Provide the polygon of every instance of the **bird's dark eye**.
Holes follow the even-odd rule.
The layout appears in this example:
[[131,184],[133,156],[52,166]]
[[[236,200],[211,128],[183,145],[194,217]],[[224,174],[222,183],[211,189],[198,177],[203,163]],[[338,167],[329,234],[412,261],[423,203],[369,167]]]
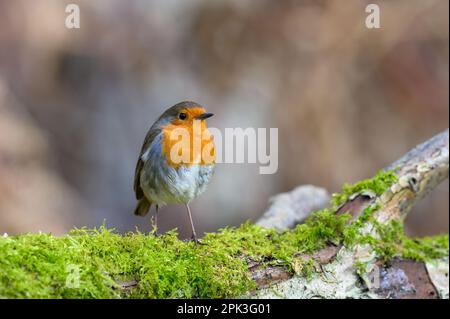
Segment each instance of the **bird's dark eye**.
[[185,113],[180,113],[178,117],[180,118],[178,119],[185,120],[187,118],[187,114]]

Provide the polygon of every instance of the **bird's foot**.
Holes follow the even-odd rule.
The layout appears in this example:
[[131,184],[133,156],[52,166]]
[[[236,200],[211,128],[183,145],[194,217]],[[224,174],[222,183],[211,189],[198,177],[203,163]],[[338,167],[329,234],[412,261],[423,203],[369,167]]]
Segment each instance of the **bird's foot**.
[[196,247],[199,245],[206,245],[203,242],[198,239],[197,239],[196,235],[193,234],[191,238],[192,242],[193,240]]
[[161,237],[164,235],[161,233],[159,233],[156,229],[153,233],[154,236],[157,237]]
[[155,216],[152,216],[150,220],[150,222],[152,229],[150,232],[151,233],[156,237],[157,237],[161,234],[158,233],[158,229],[157,225],[156,218]]
[[155,235],[153,236],[158,237],[162,235],[158,232],[158,228],[157,227],[153,225],[151,231],[150,229],[150,234]]

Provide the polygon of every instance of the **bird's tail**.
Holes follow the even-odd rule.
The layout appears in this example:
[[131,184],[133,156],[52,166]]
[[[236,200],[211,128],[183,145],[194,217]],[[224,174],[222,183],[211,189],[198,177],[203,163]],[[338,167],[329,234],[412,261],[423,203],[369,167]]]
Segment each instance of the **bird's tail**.
[[151,204],[146,198],[142,198],[138,203],[136,208],[134,212],[135,215],[144,216],[147,214],[150,209],[151,205]]

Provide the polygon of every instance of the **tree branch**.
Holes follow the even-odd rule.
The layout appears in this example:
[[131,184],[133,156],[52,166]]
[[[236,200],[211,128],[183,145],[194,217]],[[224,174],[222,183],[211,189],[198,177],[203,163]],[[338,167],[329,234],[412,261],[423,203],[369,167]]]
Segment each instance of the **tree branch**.
[[[311,298],[309,297],[335,298],[448,298],[448,257],[427,263],[398,259],[387,265],[383,265],[370,250],[367,246],[357,246],[355,250],[331,245],[311,256],[303,256],[303,258],[312,259],[320,269],[310,281],[298,276],[290,277],[287,269],[259,269],[255,272],[255,265],[251,270],[254,277],[263,289],[256,293],[258,297]],[[378,196],[369,192],[363,192],[351,195],[348,201],[338,208],[336,214],[349,213],[355,218],[361,215],[367,206],[377,203],[379,208],[375,216],[377,221],[384,224],[392,220],[403,220],[409,212],[416,201],[424,197],[449,175],[449,133],[448,129],[429,140],[415,147],[386,169],[395,171],[398,181],[382,194]],[[263,226],[280,228],[280,221],[285,216],[285,212],[296,208],[273,204],[258,223]],[[369,261],[372,269],[366,276],[357,274],[354,267],[355,261]],[[307,207],[314,199],[298,196],[305,203],[295,202],[295,207]],[[290,198],[301,188],[297,188],[290,194],[283,194],[283,197]],[[267,289],[271,279],[278,284]],[[374,280],[382,282],[376,287],[371,284]],[[307,212],[299,211],[299,216],[306,216]],[[331,282],[327,279],[330,275],[334,278]],[[292,227],[294,223],[290,222],[285,224]],[[366,285],[360,285],[362,278]],[[282,210],[274,207],[283,206]]]
[[398,182],[392,186],[390,190],[384,194],[380,199],[380,204],[383,209],[379,211],[378,216],[379,221],[386,221],[394,219],[404,219],[411,209],[416,201],[424,197],[443,181],[448,178],[449,172],[449,130],[447,129],[429,140],[417,146],[411,150],[401,158],[388,167],[388,169],[394,169],[398,177]]
[[271,198],[269,201],[270,206],[256,223],[258,225],[268,228],[274,228],[280,231],[293,227],[307,218],[311,212],[322,209],[328,206],[330,199],[330,195],[325,189],[310,185],[302,185],[289,192],[279,194]]

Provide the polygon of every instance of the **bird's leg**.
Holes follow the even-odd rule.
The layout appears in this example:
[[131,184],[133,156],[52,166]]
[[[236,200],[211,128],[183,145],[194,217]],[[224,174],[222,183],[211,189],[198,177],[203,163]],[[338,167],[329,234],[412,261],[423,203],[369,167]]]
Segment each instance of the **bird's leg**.
[[157,217],[159,209],[159,206],[157,205],[155,205],[155,214],[152,219],[152,228],[153,226],[155,236],[159,235],[158,234],[157,221]]
[[187,203],[186,206],[190,221],[192,232],[192,240],[194,240],[195,245],[199,244],[194,226],[191,212],[189,207],[189,203]]

